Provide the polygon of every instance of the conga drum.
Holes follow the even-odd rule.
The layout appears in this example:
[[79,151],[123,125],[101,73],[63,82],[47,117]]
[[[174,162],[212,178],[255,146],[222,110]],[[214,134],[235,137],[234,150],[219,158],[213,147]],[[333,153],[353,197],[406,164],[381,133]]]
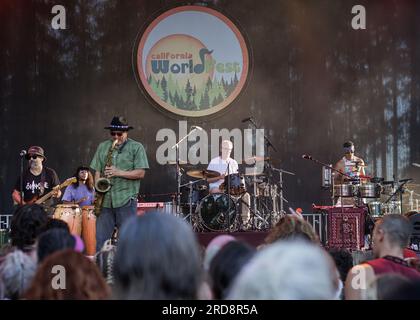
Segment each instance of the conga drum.
[[82,206],[82,238],[84,242],[85,246],[86,254],[89,256],[94,256],[96,252],[96,217],[94,213],[94,206]]
[[82,224],[82,215],[81,210],[79,206],[75,204],[60,204],[55,207],[53,218],[58,219],[65,221],[68,225],[71,233],[76,235],[81,236]]

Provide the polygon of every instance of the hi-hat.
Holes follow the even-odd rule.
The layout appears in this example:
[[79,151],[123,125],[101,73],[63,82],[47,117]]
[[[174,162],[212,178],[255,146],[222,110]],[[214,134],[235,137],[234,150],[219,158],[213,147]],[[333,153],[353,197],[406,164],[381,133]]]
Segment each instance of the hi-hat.
[[244,162],[248,164],[252,164],[258,162],[269,161],[270,159],[270,157],[262,157],[258,156],[254,156],[243,160]]
[[367,167],[367,165],[357,164],[356,163],[349,165],[344,165],[347,167]]
[[187,175],[191,177],[202,179],[213,178],[219,177],[220,175],[220,173],[215,171],[209,170],[189,170],[188,172],[187,170]]

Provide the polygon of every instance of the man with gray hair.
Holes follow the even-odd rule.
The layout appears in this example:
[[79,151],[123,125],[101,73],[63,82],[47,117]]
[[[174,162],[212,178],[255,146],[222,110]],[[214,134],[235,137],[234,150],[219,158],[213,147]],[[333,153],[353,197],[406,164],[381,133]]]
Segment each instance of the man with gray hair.
[[[229,140],[223,140],[221,144],[221,155],[216,157],[211,160],[206,170],[211,170],[220,173],[219,177],[212,178],[208,178],[207,181],[209,184],[209,192],[216,197],[221,196],[217,194],[224,192],[227,193],[229,187],[224,185],[225,177],[231,178],[234,174],[238,174],[239,169],[238,162],[234,159],[230,157],[233,147],[233,143]],[[240,201],[241,213],[242,230],[246,230],[250,228],[250,195],[246,192],[238,192],[238,195],[231,195],[236,201]],[[242,186],[245,190],[245,185]],[[223,189],[221,186],[223,183]]]
[[287,240],[274,243],[266,247],[259,252],[254,257],[242,270],[236,279],[228,295],[228,299],[240,300],[327,300],[336,298],[338,289],[338,273],[332,259],[320,247],[313,244],[301,241],[290,241]]
[[363,299],[366,297],[367,289],[371,283],[375,280],[378,275],[386,274],[390,273],[399,274],[410,279],[420,279],[420,273],[408,264],[404,259],[404,249],[408,244],[411,234],[411,226],[407,218],[398,214],[389,214],[376,221],[373,232],[372,243],[373,253],[376,259],[368,261],[362,264],[354,266],[348,273],[345,286],[345,295],[346,299]]
[[2,297],[0,294],[0,299],[10,299],[12,300],[19,299],[29,286],[36,271],[36,264],[34,260],[26,254],[19,250],[15,250],[6,256],[0,266],[0,284],[1,282],[4,290]]

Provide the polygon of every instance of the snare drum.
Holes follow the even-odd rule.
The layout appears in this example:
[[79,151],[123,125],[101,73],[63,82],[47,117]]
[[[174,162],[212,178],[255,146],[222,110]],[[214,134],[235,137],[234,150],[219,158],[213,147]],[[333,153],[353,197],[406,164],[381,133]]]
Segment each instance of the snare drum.
[[202,225],[207,229],[211,231],[228,231],[232,225],[233,226],[236,221],[236,209],[234,200],[231,197],[224,193],[213,193],[215,194],[210,194],[203,198],[199,205],[197,209]]
[[82,222],[82,214],[81,210],[79,206],[75,204],[60,204],[56,206],[53,214],[53,218],[58,219],[65,221],[68,225],[71,233],[81,236]]
[[372,183],[365,183],[360,185],[359,186],[359,194],[361,198],[380,198],[380,195],[381,189],[380,185]]
[[334,185],[334,196],[337,197],[354,197],[356,193],[356,186],[351,184],[341,184],[337,185]]
[[85,246],[86,254],[89,256],[94,256],[96,252],[96,217],[94,213],[94,206],[82,206],[82,238],[84,242]]
[[[228,189],[229,183],[230,183],[230,187],[229,194],[238,196],[244,194],[246,191],[246,187],[245,180],[244,176],[238,173],[226,175],[224,181],[219,187],[220,190],[226,192],[224,193],[228,193]],[[230,178],[230,182],[229,181]]]

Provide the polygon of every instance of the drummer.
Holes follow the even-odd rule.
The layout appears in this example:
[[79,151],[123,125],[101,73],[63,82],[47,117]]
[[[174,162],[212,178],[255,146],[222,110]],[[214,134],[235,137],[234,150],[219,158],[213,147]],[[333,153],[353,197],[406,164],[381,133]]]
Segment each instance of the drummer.
[[93,176],[88,167],[84,166],[79,166],[76,171],[75,176],[77,178],[77,182],[74,183],[67,187],[62,198],[63,204],[77,204],[82,207],[83,206],[88,206],[93,205],[94,199],[94,187]]
[[222,192],[219,187],[224,181],[225,176],[231,174],[238,173],[238,162],[234,159],[230,157],[233,147],[233,143],[229,140],[223,140],[221,147],[221,156],[216,157],[211,160],[207,168],[207,170],[215,171],[220,173],[220,176],[213,178],[208,178],[207,180],[209,183],[209,193],[218,193]]
[[348,141],[343,144],[344,154],[343,158],[338,161],[335,166],[335,169],[346,175],[335,174],[335,184],[347,184],[355,181],[359,182],[361,178],[365,176],[365,172],[364,168],[366,163],[359,157],[355,156],[355,146],[352,141]]
[[[358,184],[364,182],[365,172],[365,164],[362,158],[355,156],[355,146],[352,141],[348,141],[343,144],[344,157],[336,163],[334,169],[344,174],[334,173],[334,185],[351,184]],[[356,204],[353,197],[344,198],[338,197],[336,205],[350,205],[354,206]]]
[[[207,170],[215,171],[220,173],[220,176],[213,178],[208,178],[207,180],[209,183],[209,191],[211,194],[224,192],[220,189],[220,185],[224,182],[226,176],[233,174],[237,174],[239,169],[238,162],[234,159],[230,157],[233,147],[233,143],[229,140],[223,140],[221,144],[221,156],[217,156],[211,160],[207,168]],[[241,196],[242,202],[242,206],[241,213],[243,228],[245,230],[249,228],[250,216],[250,196],[247,192]]]

